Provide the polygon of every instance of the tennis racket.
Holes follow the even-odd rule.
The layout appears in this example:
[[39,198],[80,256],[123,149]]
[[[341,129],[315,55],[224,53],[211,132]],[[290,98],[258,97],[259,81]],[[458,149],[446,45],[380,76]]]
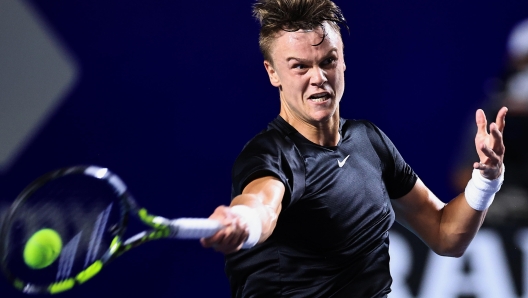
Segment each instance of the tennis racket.
[[[124,183],[118,176],[107,169],[95,166],[76,166],[61,169],[48,173],[36,179],[21,192],[11,206],[2,224],[0,232],[0,261],[3,272],[9,281],[18,289],[25,293],[38,294],[55,294],[69,290],[89,280],[111,261],[132,248],[152,240],[164,238],[189,239],[197,239],[211,236],[223,227],[220,223],[213,220],[198,218],[189,218],[169,219],[151,214],[137,204]],[[51,264],[39,269],[35,269],[28,265],[25,253],[26,245],[32,236],[43,229],[52,229],[62,242],[60,252]],[[131,217],[135,217],[149,228],[141,232],[125,238],[125,233]]]

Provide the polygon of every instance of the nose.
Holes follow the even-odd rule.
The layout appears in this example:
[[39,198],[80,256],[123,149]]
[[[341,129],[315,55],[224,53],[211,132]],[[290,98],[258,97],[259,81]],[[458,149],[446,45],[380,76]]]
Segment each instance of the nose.
[[314,67],[313,70],[313,72],[311,80],[312,85],[316,86],[320,86],[324,85],[325,82],[327,82],[327,78],[325,73],[324,70],[319,67]]

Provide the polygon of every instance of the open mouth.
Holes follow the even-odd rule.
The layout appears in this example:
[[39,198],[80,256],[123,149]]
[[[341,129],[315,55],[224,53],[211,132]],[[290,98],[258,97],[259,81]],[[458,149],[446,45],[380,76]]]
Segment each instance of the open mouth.
[[327,100],[330,98],[330,94],[327,92],[321,92],[323,93],[318,93],[311,95],[308,99],[312,101],[317,103],[326,101]]

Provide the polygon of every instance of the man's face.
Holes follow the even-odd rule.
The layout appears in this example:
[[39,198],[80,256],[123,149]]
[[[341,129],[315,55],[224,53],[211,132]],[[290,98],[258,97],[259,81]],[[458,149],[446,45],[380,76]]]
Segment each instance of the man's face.
[[281,115],[290,123],[304,122],[317,127],[323,122],[339,116],[336,111],[344,91],[344,72],[346,67],[344,62],[342,41],[340,36],[332,27],[325,23],[325,31],[327,35],[322,43],[323,31],[320,27],[312,31],[280,32],[273,43],[271,49],[271,57],[273,61],[264,61],[272,85],[280,88],[281,104]]

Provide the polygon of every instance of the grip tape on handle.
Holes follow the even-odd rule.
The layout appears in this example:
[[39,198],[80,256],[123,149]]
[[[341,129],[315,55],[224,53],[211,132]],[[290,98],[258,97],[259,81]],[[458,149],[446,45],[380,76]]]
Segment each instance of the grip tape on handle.
[[184,239],[196,239],[209,237],[215,234],[219,230],[223,227],[218,221],[204,218],[178,218],[180,219],[175,219],[170,222],[170,225],[172,232],[171,238]]

